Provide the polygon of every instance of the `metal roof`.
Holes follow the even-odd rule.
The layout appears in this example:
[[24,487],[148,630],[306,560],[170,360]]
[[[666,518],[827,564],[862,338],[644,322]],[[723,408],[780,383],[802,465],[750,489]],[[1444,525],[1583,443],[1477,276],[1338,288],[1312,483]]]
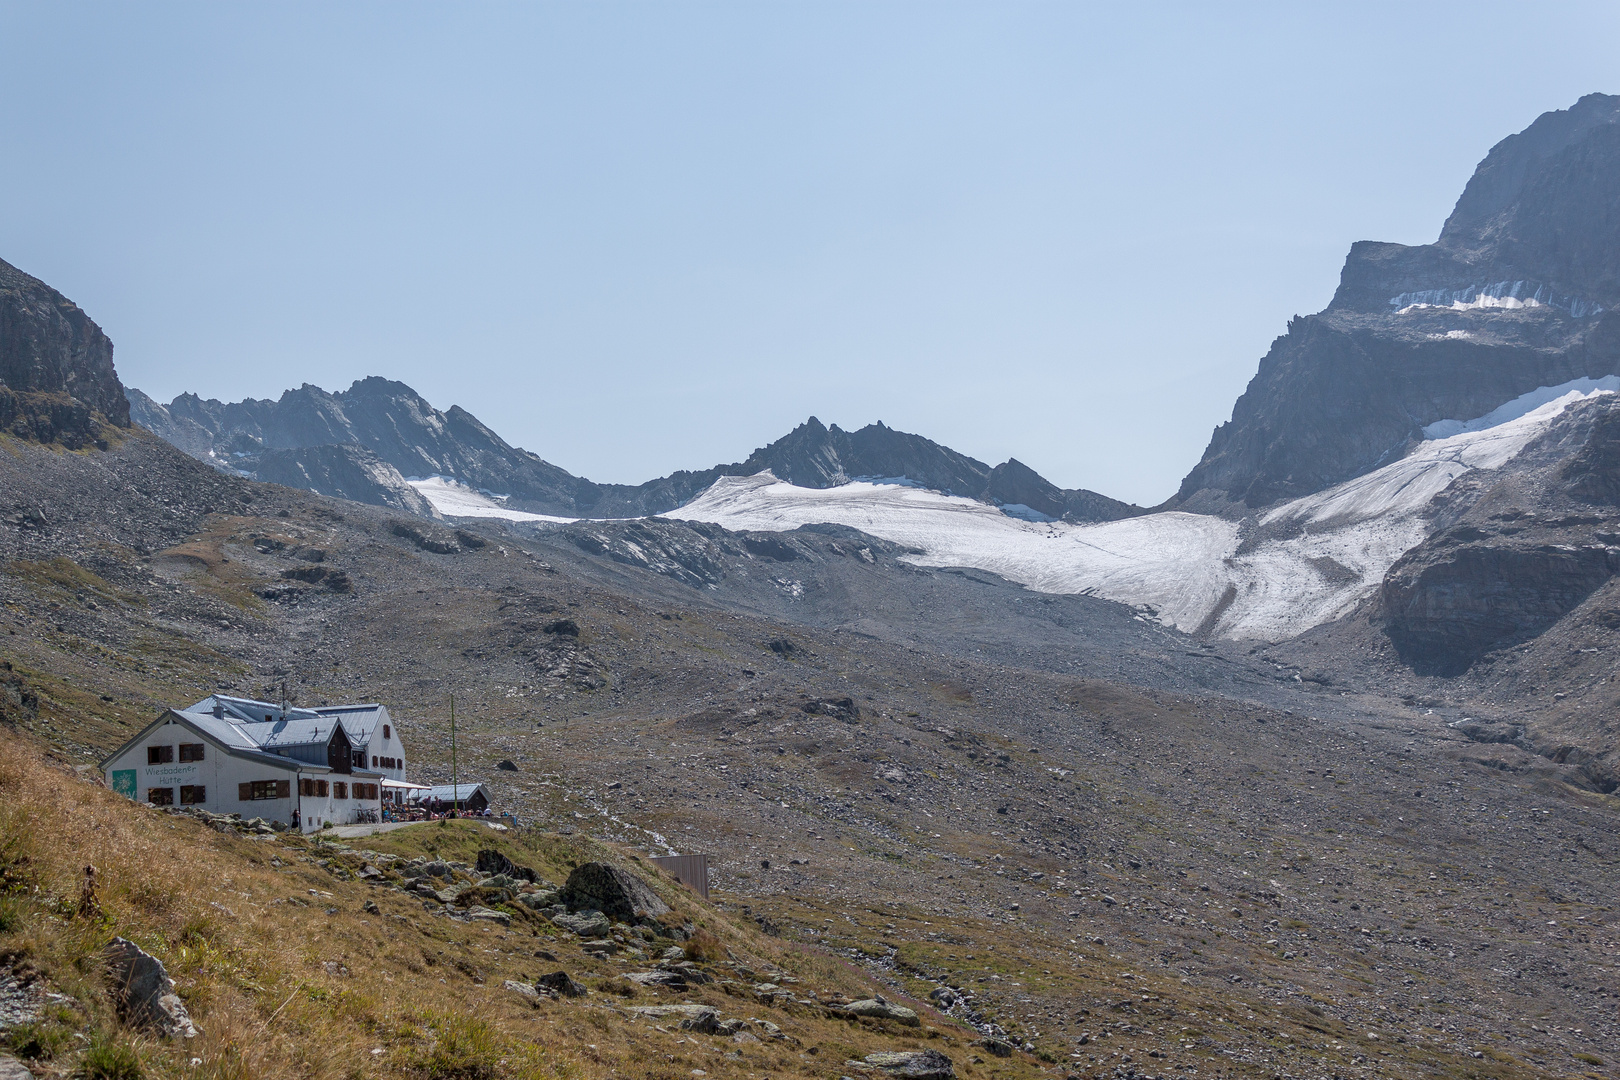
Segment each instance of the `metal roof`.
[[[341,724],[351,744],[357,746],[367,745],[378,723],[388,716],[386,708],[378,703],[348,704],[311,709],[290,707],[285,710],[275,704],[215,694],[179,712],[193,719],[227,724],[244,729],[257,746],[283,748],[293,746],[323,745],[330,740],[333,723]],[[215,716],[216,707],[223,716]]]
[[492,798],[489,789],[481,782],[453,785],[436,785],[422,791],[415,796],[413,801],[417,801],[435,798],[445,801],[464,801],[471,798],[476,791],[482,790],[486,799]]
[[309,718],[316,715],[312,710],[288,706],[284,708],[280,704],[219,694],[215,694],[179,711],[191,714],[205,713],[213,716],[217,705],[224,718],[239,723],[260,723],[288,718]]
[[387,714],[385,707],[376,703],[369,703],[322,707],[311,711],[323,717],[334,717],[341,721],[352,742],[358,745],[369,742],[372,732]]
[[230,755],[285,769],[321,772],[331,772],[326,766],[284,757],[266,752],[242,731],[240,725],[213,717],[211,713],[200,716],[175,710],[168,710],[119,748],[102,760],[103,769],[114,760],[145,739],[152,730],[171,720],[176,720],[212,741]]
[[331,741],[334,729],[341,724],[336,718],[317,717],[304,719],[288,719],[271,722],[233,725],[258,746],[267,749],[314,745],[325,746]]

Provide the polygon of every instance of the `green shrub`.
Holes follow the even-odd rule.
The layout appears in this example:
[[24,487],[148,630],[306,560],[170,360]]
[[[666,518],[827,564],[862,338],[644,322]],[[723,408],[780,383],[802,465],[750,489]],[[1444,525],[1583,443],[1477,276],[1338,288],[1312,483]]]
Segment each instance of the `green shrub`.
[[485,1022],[474,1017],[442,1013],[431,1021],[430,1026],[437,1036],[430,1050],[418,1056],[414,1064],[424,1072],[428,1080],[496,1080],[503,1048],[497,1032]]
[[74,1032],[72,1027],[47,1019],[15,1025],[6,1032],[6,1042],[14,1054],[21,1058],[31,1060],[47,1060],[57,1057],[72,1046]]
[[106,1042],[97,1039],[85,1054],[77,1075],[83,1080],[142,1080],[143,1072],[139,1057],[131,1047],[120,1043]]
[[19,897],[0,897],[0,933],[13,933],[22,929],[26,918],[26,909],[24,900]]

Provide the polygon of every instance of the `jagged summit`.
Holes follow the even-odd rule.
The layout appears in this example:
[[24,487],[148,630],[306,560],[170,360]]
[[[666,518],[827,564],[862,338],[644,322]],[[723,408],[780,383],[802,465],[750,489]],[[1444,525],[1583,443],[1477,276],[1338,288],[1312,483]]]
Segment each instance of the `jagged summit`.
[[405,383],[370,376],[335,394],[309,384],[285,392],[278,400],[251,399],[229,404],[184,393],[165,406],[137,390],[129,391],[135,420],[192,455],[225,469],[338,497],[422,512],[425,505],[407,480],[440,475],[507,498],[512,509],[562,516],[637,517],[679,508],[722,476],[750,475],[766,470],[797,486],[825,488],[860,479],[896,480],[1011,507],[1010,512],[1074,520],[1110,520],[1136,513],[1138,509],[1089,491],[1060,489],[1015,460],[995,468],[925,438],[875,423],[850,433],[813,417],[743,461],[700,471],[679,471],[639,485],[596,484],[508,444],[459,405],[441,412]]
[[1319,314],[1294,319],[1272,346],[1226,424],[1217,428],[1200,463],[1188,474],[1171,505],[1191,509],[1255,508],[1313,493],[1397,459],[1423,438],[1422,429],[1441,420],[1475,418],[1534,389],[1620,370],[1620,97],[1592,93],[1567,110],[1545,113],[1525,130],[1498,143],[1480,163],[1434,244],[1415,246],[1365,241],[1352,245],[1333,301]]

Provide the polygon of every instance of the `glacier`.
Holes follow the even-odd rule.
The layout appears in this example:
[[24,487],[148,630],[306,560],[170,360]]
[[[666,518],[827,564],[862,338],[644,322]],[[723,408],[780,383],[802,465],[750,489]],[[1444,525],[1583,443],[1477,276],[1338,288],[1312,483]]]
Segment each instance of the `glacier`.
[[[848,526],[910,549],[903,559],[921,567],[980,568],[1041,593],[1089,595],[1124,603],[1176,629],[1234,639],[1284,640],[1348,614],[1377,588],[1392,564],[1429,535],[1423,509],[1447,486],[1470,471],[1502,467],[1549,427],[1571,404],[1593,396],[1620,392],[1620,379],[1613,376],[1539,388],[1471,421],[1437,421],[1405,457],[1372,472],[1241,520],[1171,510],[1093,525],[1027,519],[1004,508],[915,486],[860,480],[825,489],[794,486],[769,473],[723,477],[665,519],[710,522],[735,531],[783,532],[818,523]],[[439,477],[411,482],[444,516],[563,523],[574,519],[524,513],[452,479]]]

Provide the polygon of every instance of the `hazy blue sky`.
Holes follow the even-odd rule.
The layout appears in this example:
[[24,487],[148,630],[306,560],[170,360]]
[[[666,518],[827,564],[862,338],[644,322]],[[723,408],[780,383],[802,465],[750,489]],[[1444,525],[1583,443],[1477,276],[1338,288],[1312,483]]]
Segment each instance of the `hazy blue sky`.
[[1150,504],[1169,496],[1290,316],[1324,307],[1352,240],[1431,241],[1478,160],[1499,139],[1592,90],[1620,91],[1620,7],[1607,3],[1097,5],[996,3],[304,4],[29,3],[0,3],[0,257],[62,289],[110,333],[123,380],[165,400],[186,389],[213,397],[273,396],[306,380],[336,390],[369,373],[407,381],[440,407],[462,404],[512,442],[598,481],[627,481],[739,459],[811,414],[850,428],[881,419],[994,463],[1014,455],[1056,481]]

